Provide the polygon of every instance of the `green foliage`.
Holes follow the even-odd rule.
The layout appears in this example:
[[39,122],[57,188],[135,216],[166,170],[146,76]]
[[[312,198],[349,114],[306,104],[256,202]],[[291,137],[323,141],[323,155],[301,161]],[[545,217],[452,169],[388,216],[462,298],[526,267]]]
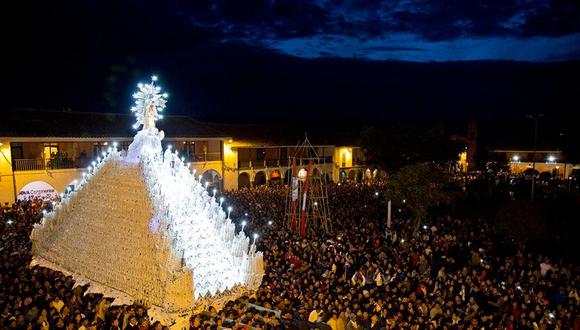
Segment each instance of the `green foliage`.
[[510,170],[510,166],[508,161],[505,155],[500,155],[493,153],[495,154],[490,154],[485,165],[485,169],[484,174],[489,178],[495,178],[498,176],[509,174]]
[[57,152],[54,157],[50,159],[47,163],[47,167],[52,169],[65,168],[69,168],[74,167],[74,163],[72,159],[70,158],[66,152]]
[[420,128],[410,125],[405,126],[394,126],[382,128],[372,127],[365,128],[361,133],[361,143],[368,163],[388,171],[394,171],[406,166],[418,163],[431,162],[438,164],[442,164],[452,161],[456,161],[460,152],[464,147],[457,142],[452,140],[445,134],[442,126],[438,125],[427,128]]
[[437,165],[430,163],[423,163],[404,166],[400,169],[386,181],[386,198],[399,205],[406,204],[416,220],[415,226],[416,230],[420,224],[426,217],[429,209],[442,203],[446,203],[451,201],[452,197],[450,193],[446,191],[445,187],[449,181],[448,176]]

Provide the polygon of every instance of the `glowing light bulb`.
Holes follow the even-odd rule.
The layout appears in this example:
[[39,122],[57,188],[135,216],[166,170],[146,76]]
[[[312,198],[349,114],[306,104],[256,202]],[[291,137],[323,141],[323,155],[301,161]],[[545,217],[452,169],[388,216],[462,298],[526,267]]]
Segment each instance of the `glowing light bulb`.
[[151,77],[152,81],[157,81],[158,79],[159,78],[155,75],[152,75]]
[[270,220],[268,221],[268,225],[272,225],[273,222]]
[[254,242],[253,242],[255,245],[257,238],[258,240],[259,235],[256,233],[254,233],[253,236]]
[[169,94],[168,96],[168,93],[164,93],[162,94],[164,98],[168,98]]
[[219,205],[221,208],[223,201],[224,203],[224,197],[220,197],[219,201]]
[[379,192],[375,192],[375,196],[379,196]]

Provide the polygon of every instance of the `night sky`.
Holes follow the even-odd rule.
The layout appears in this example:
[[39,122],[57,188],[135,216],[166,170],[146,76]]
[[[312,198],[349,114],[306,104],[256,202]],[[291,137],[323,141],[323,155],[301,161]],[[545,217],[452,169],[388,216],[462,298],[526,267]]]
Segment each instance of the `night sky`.
[[77,111],[128,112],[135,84],[155,73],[171,96],[167,109],[168,113],[188,114],[201,120],[239,122],[297,122],[305,119],[368,123],[393,119],[502,118],[517,119],[528,113],[543,113],[549,118],[567,121],[577,118],[580,106],[580,1],[421,1],[415,0],[393,1],[202,0],[196,1],[95,1],[66,1],[18,2],[20,7],[3,9],[3,80],[7,85],[0,106],[21,108],[70,109]]

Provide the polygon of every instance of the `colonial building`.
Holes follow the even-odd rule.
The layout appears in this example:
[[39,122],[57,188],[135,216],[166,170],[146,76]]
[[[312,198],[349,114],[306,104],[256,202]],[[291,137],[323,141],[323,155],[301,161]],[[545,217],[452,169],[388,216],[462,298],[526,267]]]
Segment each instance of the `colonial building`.
[[567,161],[565,156],[561,150],[549,149],[539,149],[535,151],[528,148],[507,148],[503,149],[495,149],[491,151],[509,162],[511,172],[515,174],[521,174],[527,171],[536,171],[536,175],[543,173],[548,173],[551,177],[560,178],[567,178],[571,176],[574,170],[578,171],[578,164],[573,164]]
[[[64,193],[74,180],[79,180],[88,167],[109,148],[126,149],[136,133],[130,128],[134,119],[131,114],[23,110],[4,110],[0,128],[0,203],[10,203],[19,198],[27,198],[35,194],[48,193]],[[164,144],[177,149],[182,157],[210,187],[229,190],[265,184],[283,184],[290,177],[288,158],[296,146],[252,141],[238,138],[222,131],[219,126],[201,122],[185,116],[167,116],[157,124],[165,133]],[[316,153],[326,161],[314,169],[333,181],[355,180],[359,181],[372,179],[373,172],[365,167],[363,153],[358,146],[315,145]]]

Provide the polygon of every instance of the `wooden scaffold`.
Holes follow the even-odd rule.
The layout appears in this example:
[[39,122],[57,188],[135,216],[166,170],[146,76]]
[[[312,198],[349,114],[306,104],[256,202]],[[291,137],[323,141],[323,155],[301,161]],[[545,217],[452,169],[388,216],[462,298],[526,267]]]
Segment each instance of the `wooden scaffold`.
[[289,181],[290,188],[287,198],[286,212],[287,224],[291,231],[295,232],[304,237],[309,233],[314,234],[321,232],[329,233],[332,227],[328,199],[327,181],[328,175],[324,172],[326,168],[325,157],[319,157],[319,155],[306,136],[303,143],[297,146],[293,155],[289,157],[289,173],[291,173],[291,178]]

